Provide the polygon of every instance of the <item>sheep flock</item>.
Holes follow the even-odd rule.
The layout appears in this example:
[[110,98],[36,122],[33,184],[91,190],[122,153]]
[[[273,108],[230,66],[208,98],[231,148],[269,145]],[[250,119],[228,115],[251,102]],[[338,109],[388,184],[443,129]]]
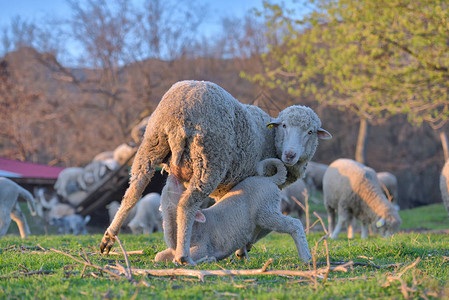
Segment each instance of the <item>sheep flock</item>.
[[[121,231],[136,234],[150,234],[154,232],[163,232],[167,248],[156,255],[155,260],[194,265],[199,262],[220,260],[234,254],[239,258],[249,258],[249,252],[254,244],[272,231],[287,233],[293,238],[300,261],[307,262],[311,260],[309,247],[302,223],[303,210],[297,202],[304,203],[310,200],[320,205],[319,193],[322,193],[324,207],[327,212],[330,239],[336,239],[346,227],[348,239],[354,238],[356,227],[360,225],[362,239],[367,239],[370,233],[388,237],[400,229],[398,179],[390,172],[377,172],[371,168],[348,158],[339,158],[328,165],[312,161],[320,140],[332,139],[332,135],[322,127],[321,120],[311,108],[294,104],[281,111],[277,117],[271,117],[257,106],[241,103],[219,86],[211,82],[186,80],[174,84],[165,94],[152,114],[143,120],[132,129],[129,142],[118,145],[115,149],[98,153],[85,167],[68,167],[61,172],[53,188],[35,188],[33,194],[6,178],[0,178],[0,237],[6,234],[11,220],[17,223],[22,238],[26,238],[31,232],[18,203],[19,198],[26,200],[32,215],[41,218],[46,226],[54,226],[60,234],[86,234],[90,216],[83,217],[77,214],[77,206],[109,173],[126,164],[130,167],[129,185],[121,201],[110,202],[107,206],[110,224],[106,230],[100,244],[100,252],[108,253],[114,244],[115,236]],[[143,194],[159,166],[169,175],[161,193]],[[449,213],[449,160],[442,169],[439,183],[443,201]]]

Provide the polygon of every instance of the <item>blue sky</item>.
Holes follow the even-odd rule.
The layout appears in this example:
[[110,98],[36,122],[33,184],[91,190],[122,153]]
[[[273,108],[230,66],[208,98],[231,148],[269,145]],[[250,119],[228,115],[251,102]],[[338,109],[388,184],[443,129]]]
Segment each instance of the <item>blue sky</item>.
[[[0,0],[0,28],[1,28],[9,24],[12,17],[19,15],[25,20],[31,21],[40,19],[40,18],[52,15],[60,17],[70,12],[67,4],[65,0]],[[262,0],[211,0],[209,1],[201,1],[208,4],[210,8],[210,12],[215,15],[235,15],[240,16],[253,7],[262,8]],[[284,0],[285,3],[291,3],[293,0]]]

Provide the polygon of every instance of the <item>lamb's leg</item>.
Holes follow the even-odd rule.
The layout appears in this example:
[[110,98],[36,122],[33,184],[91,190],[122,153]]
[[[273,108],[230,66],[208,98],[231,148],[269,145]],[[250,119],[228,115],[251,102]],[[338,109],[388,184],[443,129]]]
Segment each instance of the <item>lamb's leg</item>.
[[307,262],[312,259],[307,240],[302,224],[300,220],[288,216],[284,216],[281,212],[275,211],[277,212],[266,213],[259,217],[259,220],[257,221],[258,225],[271,230],[281,233],[287,233],[291,235],[295,243],[299,257],[302,261]]
[[355,230],[357,222],[356,218],[354,216],[351,221],[350,223],[349,221],[347,232],[348,230],[348,239],[354,239],[355,235]]
[[334,232],[336,225],[336,220],[335,209],[328,207],[327,206],[328,218],[328,230],[329,234],[332,234]]
[[[0,237],[4,236],[6,233],[9,227],[11,220],[10,212],[6,211],[9,210],[4,208],[5,207],[0,207]],[[1,210],[4,209],[4,211]]]
[[369,225],[365,223],[362,223],[361,228],[361,237],[362,239],[366,239],[368,238],[368,234],[369,230],[368,227]]
[[169,248],[167,249],[156,254],[156,255],[154,260],[157,262],[161,261],[166,262],[171,262],[174,260],[175,254],[173,249]]
[[30,230],[25,217],[21,211],[18,203],[16,203],[16,204],[12,211],[10,215],[12,220],[16,222],[22,239],[25,239],[30,234]]

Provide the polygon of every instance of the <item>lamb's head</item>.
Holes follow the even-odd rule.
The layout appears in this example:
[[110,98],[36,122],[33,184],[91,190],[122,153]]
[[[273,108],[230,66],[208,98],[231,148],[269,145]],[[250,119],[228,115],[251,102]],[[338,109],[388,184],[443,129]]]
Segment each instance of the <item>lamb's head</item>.
[[275,141],[277,154],[286,165],[291,166],[303,162],[309,161],[313,156],[316,150],[318,143],[318,139],[331,139],[332,135],[321,127],[321,121],[314,111],[308,107],[297,105],[293,105],[281,111],[276,119],[267,124],[268,128],[275,127],[276,135]]
[[392,204],[390,210],[385,218],[380,218],[375,224],[376,232],[380,234],[381,236],[385,237],[389,237],[398,231],[402,221],[396,210],[396,209]]

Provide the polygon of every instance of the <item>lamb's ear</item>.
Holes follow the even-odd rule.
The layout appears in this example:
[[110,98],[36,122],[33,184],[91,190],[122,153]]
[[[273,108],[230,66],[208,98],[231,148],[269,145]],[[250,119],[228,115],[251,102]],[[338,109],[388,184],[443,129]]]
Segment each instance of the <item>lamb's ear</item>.
[[275,119],[273,120],[266,125],[268,129],[270,129],[274,127],[278,127],[281,123],[278,119]]
[[328,139],[332,139],[332,135],[327,131],[321,128],[320,127],[317,131],[318,138],[326,140]]
[[375,223],[377,224],[375,224],[377,228],[379,228],[385,225],[385,219],[381,218]]
[[195,221],[196,221],[200,223],[205,223],[206,221],[206,219],[205,215],[200,211],[202,210],[198,210],[195,216]]

